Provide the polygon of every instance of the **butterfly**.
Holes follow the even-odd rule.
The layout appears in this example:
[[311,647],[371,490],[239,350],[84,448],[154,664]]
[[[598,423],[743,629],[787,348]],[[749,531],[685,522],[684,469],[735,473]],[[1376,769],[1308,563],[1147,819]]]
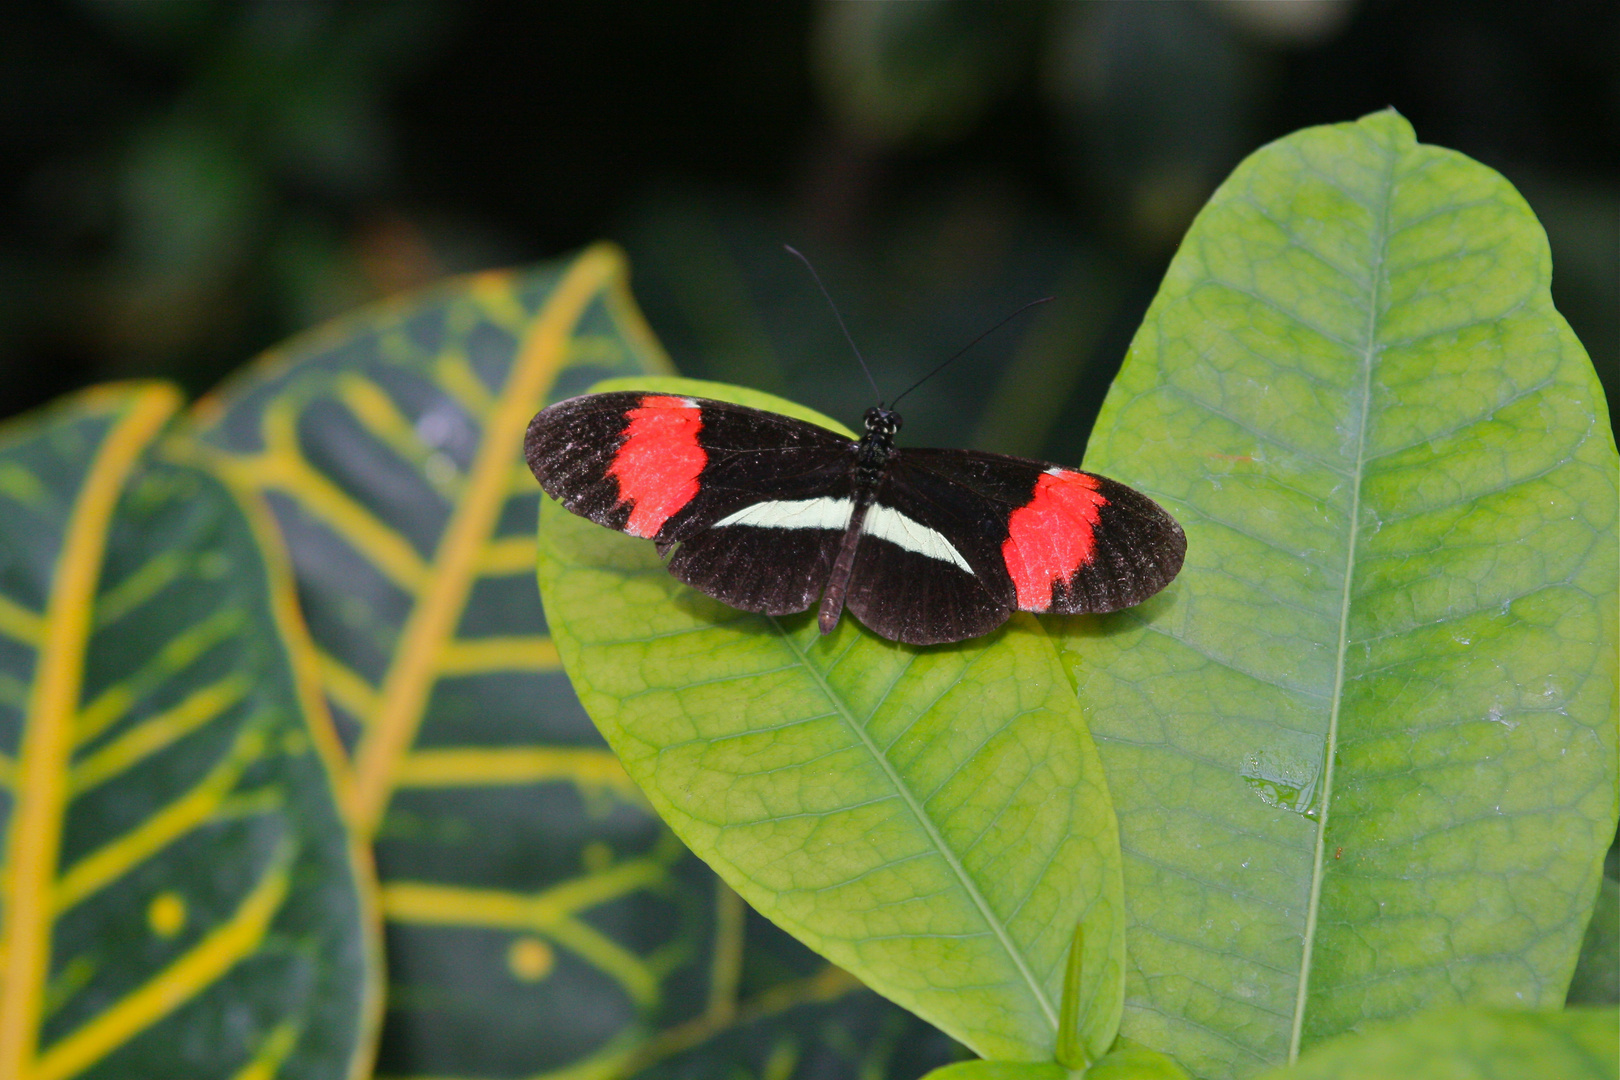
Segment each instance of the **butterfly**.
[[954,642],[987,634],[1017,610],[1062,614],[1112,611],[1138,604],[1168,585],[1182,566],[1187,542],[1179,524],[1151,498],[1105,477],[1040,461],[966,450],[896,447],[901,415],[880,405],[867,410],[859,441],[792,417],[720,401],[665,393],[627,391],[584,395],[552,404],[533,417],[525,438],[526,459],[543,490],[570,511],[609,528],[653,541],[673,577],[734,608],[771,615],[798,614],[819,603],[819,630],[830,633],[845,609],[881,637],[914,645]]

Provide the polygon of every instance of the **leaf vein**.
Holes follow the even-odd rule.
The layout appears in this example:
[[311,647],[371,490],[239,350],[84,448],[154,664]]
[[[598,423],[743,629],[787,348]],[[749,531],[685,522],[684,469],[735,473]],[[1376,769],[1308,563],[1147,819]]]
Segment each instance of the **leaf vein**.
[[906,785],[893,765],[879,749],[869,733],[835,692],[793,637],[783,632],[780,637],[800,658],[806,668],[821,685],[822,691],[843,717],[851,732],[868,750],[888,776],[889,781],[905,800],[914,817],[957,879],[1002,949],[1010,960],[1053,1030],[1059,1025],[1056,1007],[1030,969],[1028,961],[952,849],[947,845],[936,824]]

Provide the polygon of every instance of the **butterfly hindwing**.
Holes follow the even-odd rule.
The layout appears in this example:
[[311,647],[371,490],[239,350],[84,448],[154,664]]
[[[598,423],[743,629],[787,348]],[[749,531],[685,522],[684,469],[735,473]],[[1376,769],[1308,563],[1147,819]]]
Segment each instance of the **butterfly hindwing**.
[[843,531],[825,528],[788,530],[748,525],[730,525],[703,530],[678,544],[666,565],[673,576],[709,596],[737,609],[771,615],[785,615],[805,611],[817,602],[827,582]]
[[1014,459],[1002,459],[992,483],[969,486],[924,466],[937,451],[895,449],[866,517],[845,604],[860,621],[881,635],[912,644],[931,644],[983,635],[1004,622],[1016,604],[1012,584],[1000,561],[1001,532],[1010,504],[985,492],[999,492],[999,486],[1033,486],[1037,466],[1024,471]]

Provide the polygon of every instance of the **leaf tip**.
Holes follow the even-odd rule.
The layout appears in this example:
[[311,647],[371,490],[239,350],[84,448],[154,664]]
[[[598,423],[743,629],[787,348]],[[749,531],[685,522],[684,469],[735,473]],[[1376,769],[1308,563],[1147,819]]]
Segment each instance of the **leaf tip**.
[[1414,127],[1394,106],[1386,106],[1384,109],[1369,113],[1355,121],[1354,125],[1394,148],[1406,148],[1415,146],[1417,142]]
[[624,249],[614,241],[600,240],[592,243],[581,251],[574,261],[576,265],[590,265],[603,281],[621,281],[629,279],[629,258]]

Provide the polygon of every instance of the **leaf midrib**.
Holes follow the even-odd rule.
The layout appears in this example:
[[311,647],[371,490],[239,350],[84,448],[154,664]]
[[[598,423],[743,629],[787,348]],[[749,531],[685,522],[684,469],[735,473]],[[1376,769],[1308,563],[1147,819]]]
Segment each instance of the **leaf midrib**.
[[966,892],[1027,985],[1055,1034],[1058,1028],[1057,1012],[1011,937],[953,850],[949,847],[933,822],[886,756],[875,744],[864,727],[847,707],[842,696],[836,693],[821,671],[810,661],[808,655],[773,616],[771,620],[781,638],[789,647],[872,757],[879,765],[911,811],[938,853]]
[[1390,204],[1400,151],[1386,146],[1388,165],[1378,206],[1378,224],[1362,358],[1361,404],[1352,487],[1333,687],[1328,728],[1325,741],[1323,772],[1311,882],[1288,1058],[1289,1063],[1298,1060],[1309,991],[1311,967],[1325,872],[1324,858],[1326,830],[1330,819],[1338,728],[1343,700],[1353,579],[1359,535],[1361,494],[1367,462],[1366,440],[1371,404],[1371,379],[1373,366],[1381,351],[1376,334],[1389,235]]

